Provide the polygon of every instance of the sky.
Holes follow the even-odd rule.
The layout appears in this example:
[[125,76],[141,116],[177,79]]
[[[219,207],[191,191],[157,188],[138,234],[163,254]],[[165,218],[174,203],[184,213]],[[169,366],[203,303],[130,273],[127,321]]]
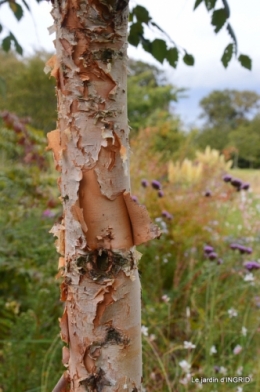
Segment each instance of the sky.
[[[199,124],[199,101],[214,89],[223,89],[252,90],[260,93],[260,47],[259,43],[260,33],[260,0],[229,0],[231,12],[230,22],[237,36],[239,53],[246,54],[252,58],[253,64],[252,72],[244,68],[235,60],[232,60],[228,68],[224,68],[220,61],[224,48],[232,41],[224,28],[216,35],[210,23],[210,17],[203,3],[193,12],[194,0],[130,0],[131,7],[137,4],[145,6],[149,11],[151,16],[167,33],[177,45],[184,48],[195,57],[195,66],[189,67],[180,61],[176,70],[165,64],[160,64],[140,48],[129,47],[129,57],[152,63],[165,71],[169,82],[180,88],[187,88],[187,96],[174,105],[174,111],[180,115],[187,128]],[[53,41],[54,35],[50,36],[47,29],[53,22],[50,14],[51,8],[51,3],[46,1],[37,4],[35,0],[27,0],[32,10],[31,15],[26,11],[25,16],[21,21],[17,22],[7,4],[1,6],[0,20],[4,28],[0,38],[4,37],[5,30],[11,30],[17,38],[24,49],[26,56],[37,50],[44,49],[48,51],[54,51]],[[148,31],[147,37],[155,37],[154,32]],[[217,5],[221,9],[222,0],[217,0]]]

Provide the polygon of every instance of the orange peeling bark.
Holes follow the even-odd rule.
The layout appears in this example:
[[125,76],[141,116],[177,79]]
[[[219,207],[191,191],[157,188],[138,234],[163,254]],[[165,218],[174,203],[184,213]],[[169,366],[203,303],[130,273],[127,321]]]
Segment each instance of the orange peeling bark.
[[140,286],[137,264],[140,255],[133,246],[159,236],[159,230],[151,223],[146,209],[132,201],[130,196],[128,128],[126,93],[128,0],[56,0],[52,13],[54,18],[56,35],[55,43],[57,54],[45,66],[57,80],[58,116],[58,130],[51,132],[48,136],[49,143],[48,148],[53,150],[56,167],[61,173],[59,184],[64,210],[63,219],[50,230],[57,237],[56,246],[60,256],[58,273],[64,277],[61,286],[61,300],[65,302],[65,309],[60,321],[61,337],[65,344],[63,351],[63,362],[67,369],[66,377],[61,378],[54,390],[62,390],[69,383],[71,392],[124,392],[141,392],[141,349]]

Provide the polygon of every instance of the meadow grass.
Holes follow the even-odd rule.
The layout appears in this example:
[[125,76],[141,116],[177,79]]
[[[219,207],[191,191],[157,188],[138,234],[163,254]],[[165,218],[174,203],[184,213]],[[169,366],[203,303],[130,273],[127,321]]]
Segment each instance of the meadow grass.
[[[260,328],[260,273],[257,266],[260,259],[260,228],[259,217],[260,206],[257,179],[258,171],[229,171],[231,175],[251,184],[249,191],[238,191],[229,183],[225,183],[222,178],[228,171],[225,162],[215,154],[214,165],[201,155],[202,169],[193,176],[193,167],[197,169],[198,161],[186,165],[187,179],[182,171],[176,182],[169,174],[169,167],[159,156],[147,148],[148,139],[145,135],[136,145],[135,158],[132,162],[133,192],[141,203],[146,204],[152,220],[161,227],[162,234],[160,240],[155,240],[137,248],[143,254],[139,267],[142,285],[142,323],[144,370],[144,388],[146,392],[190,392],[202,390],[208,392],[249,391],[258,392],[260,388],[259,332]],[[64,369],[61,363],[61,343],[58,338],[58,319],[62,314],[62,306],[59,301],[58,282],[55,278],[58,256],[55,252],[54,242],[48,231],[61,214],[61,206],[57,200],[57,190],[55,178],[52,171],[39,169],[34,162],[27,166],[21,159],[21,152],[14,140],[10,140],[8,154],[10,160],[14,158],[12,166],[1,165],[0,188],[1,192],[0,205],[2,212],[0,219],[1,244],[0,251],[0,391],[46,392],[52,389]],[[250,377],[250,382],[220,382],[221,378],[226,377]],[[191,380],[215,377],[215,382],[200,383]],[[153,180],[160,183],[161,193],[151,185]],[[252,270],[248,270],[244,263],[256,261]],[[8,132],[2,134],[6,146]],[[147,187],[140,184],[145,178]]]

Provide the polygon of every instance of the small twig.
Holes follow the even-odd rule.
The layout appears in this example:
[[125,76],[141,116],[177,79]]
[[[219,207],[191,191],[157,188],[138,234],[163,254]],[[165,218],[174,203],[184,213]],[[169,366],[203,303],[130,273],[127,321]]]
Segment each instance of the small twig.
[[53,392],[67,392],[67,387],[69,384],[69,378],[65,371],[61,377],[52,391]]

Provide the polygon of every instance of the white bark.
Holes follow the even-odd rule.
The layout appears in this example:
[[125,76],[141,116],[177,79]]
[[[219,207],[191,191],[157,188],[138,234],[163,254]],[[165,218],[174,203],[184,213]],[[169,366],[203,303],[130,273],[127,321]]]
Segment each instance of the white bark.
[[[134,392],[141,391],[142,366],[141,361],[141,326],[140,285],[137,269],[138,253],[133,246],[159,236],[158,229],[151,224],[146,210],[130,198],[128,128],[126,93],[127,63],[127,36],[128,8],[125,0],[62,0],[55,2],[52,13],[55,23],[56,37],[55,44],[57,55],[49,60],[46,67],[57,80],[58,116],[58,129],[48,134],[49,148],[53,150],[57,169],[62,173],[59,183],[64,209],[63,221],[53,227],[52,232],[58,238],[56,244],[60,255],[59,266],[64,280],[61,286],[61,297],[65,304],[65,310],[60,322],[62,339],[66,344],[63,349],[63,363],[68,369],[65,379],[70,383],[70,391]],[[64,389],[64,379],[60,378],[60,384]]]

